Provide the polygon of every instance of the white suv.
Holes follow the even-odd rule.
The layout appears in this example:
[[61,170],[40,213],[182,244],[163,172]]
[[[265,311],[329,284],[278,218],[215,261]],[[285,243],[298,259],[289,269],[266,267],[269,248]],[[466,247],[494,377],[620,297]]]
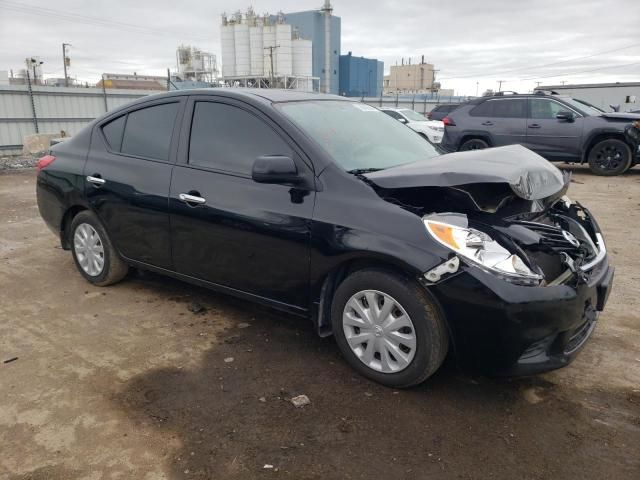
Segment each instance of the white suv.
[[444,125],[442,121],[430,120],[418,113],[410,109],[404,108],[380,108],[383,112],[403,123],[426,138],[432,143],[437,144],[441,142],[444,134]]

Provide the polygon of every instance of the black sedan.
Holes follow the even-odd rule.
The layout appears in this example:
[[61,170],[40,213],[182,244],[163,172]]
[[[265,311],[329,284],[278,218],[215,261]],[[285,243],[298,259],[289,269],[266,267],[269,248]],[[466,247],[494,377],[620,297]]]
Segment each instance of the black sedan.
[[148,97],[127,105],[91,123],[72,138],[55,146],[40,160],[36,195],[42,217],[72,256],[80,273],[92,284],[106,286],[122,280],[131,267],[150,270],[261,303],[310,319],[321,337],[333,334],[344,357],[360,373],[387,386],[404,387],[420,383],[436,371],[449,351],[464,369],[500,375],[531,374],[567,365],[590,336],[610,291],[613,268],[609,266],[602,232],[587,209],[567,197],[568,178],[542,158],[519,145],[446,155],[414,132],[373,107],[336,96],[276,90],[216,89],[177,92]]

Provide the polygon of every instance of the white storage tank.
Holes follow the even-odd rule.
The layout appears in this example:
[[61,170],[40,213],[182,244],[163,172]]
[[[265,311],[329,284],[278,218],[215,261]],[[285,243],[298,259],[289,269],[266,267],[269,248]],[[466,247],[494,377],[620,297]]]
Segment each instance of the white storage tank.
[[261,25],[249,26],[250,44],[250,75],[262,76],[264,73],[264,59],[265,53],[263,43],[263,31],[264,27]]
[[279,47],[275,49],[276,57],[275,67],[277,75],[292,75],[293,70],[292,63],[292,26],[288,24],[283,24],[279,23],[274,26],[276,30],[275,35],[276,43]]
[[312,76],[312,44],[311,40],[299,39],[292,39],[292,53],[293,57],[292,64],[294,76]]
[[249,26],[245,23],[236,23],[234,27],[235,53],[235,76],[246,76],[250,74],[250,51]]
[[[276,44],[276,34],[275,25],[265,25],[263,28],[263,55],[264,75],[269,76],[271,75],[271,63],[270,52],[266,49],[269,47],[274,47]],[[275,75],[277,54],[278,49],[274,49],[273,54],[274,58],[273,59],[274,70],[273,74]]]
[[221,30],[222,72],[223,76],[235,76],[235,49],[234,26],[233,24],[226,24],[221,26]]

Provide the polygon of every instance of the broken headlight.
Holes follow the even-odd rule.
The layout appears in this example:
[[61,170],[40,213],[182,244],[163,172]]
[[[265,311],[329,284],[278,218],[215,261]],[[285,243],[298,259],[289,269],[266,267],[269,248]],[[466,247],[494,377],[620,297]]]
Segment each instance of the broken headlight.
[[465,259],[471,264],[514,284],[535,286],[540,284],[543,277],[531,270],[519,256],[510,252],[486,233],[468,226],[466,216],[459,214],[442,214],[423,217],[423,221],[427,231],[437,242],[452,250]]

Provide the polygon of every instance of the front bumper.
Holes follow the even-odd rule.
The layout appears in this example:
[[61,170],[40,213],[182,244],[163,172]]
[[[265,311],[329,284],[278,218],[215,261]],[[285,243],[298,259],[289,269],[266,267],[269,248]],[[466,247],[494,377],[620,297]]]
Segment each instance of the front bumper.
[[544,287],[530,287],[513,285],[475,267],[463,267],[459,273],[430,288],[440,303],[449,322],[457,358],[464,371],[501,376],[529,375],[564,367],[572,361],[584,345],[595,328],[599,311],[604,308],[611,288],[614,271],[605,257],[590,273],[587,281],[581,281],[577,286],[568,284]]

